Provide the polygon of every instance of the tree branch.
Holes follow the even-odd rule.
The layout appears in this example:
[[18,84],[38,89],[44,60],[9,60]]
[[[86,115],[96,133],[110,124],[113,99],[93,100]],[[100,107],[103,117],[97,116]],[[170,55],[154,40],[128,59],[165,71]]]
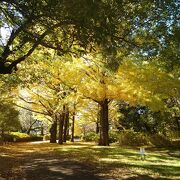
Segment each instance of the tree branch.
[[51,114],[44,112],[42,112],[31,109],[21,106],[15,103],[12,104],[18,107],[32,112],[44,115],[51,116]]

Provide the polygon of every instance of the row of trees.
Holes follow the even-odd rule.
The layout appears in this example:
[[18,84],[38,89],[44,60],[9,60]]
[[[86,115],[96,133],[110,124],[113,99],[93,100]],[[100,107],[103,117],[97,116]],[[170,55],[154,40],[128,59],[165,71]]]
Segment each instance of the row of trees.
[[[124,122],[119,123],[125,128],[133,128],[137,131],[142,131],[137,128],[147,128],[143,131],[151,131],[151,133],[155,132],[153,126],[157,126],[159,119],[156,118],[155,122],[151,124],[151,128],[147,126],[149,113],[143,106],[147,106],[154,111],[168,112],[178,104],[174,104],[169,97],[172,94],[175,100],[178,95],[178,78],[161,70],[157,70],[157,64],[154,68],[154,64],[143,64],[143,67],[135,62],[126,60],[124,64],[120,65],[119,70],[115,72],[114,71],[110,71],[103,66],[106,63],[96,57],[88,56],[90,57],[81,58],[63,57],[64,59],[59,60],[54,58],[52,62],[48,60],[47,62],[42,61],[39,65],[34,66],[34,64],[24,64],[18,74],[15,74],[16,78],[14,78],[23,89],[19,96],[20,103],[19,101],[17,105],[17,95],[15,96],[14,101],[16,105],[27,110],[40,114],[47,118],[51,124],[50,132],[51,134],[51,142],[56,142],[57,129],[57,125],[59,125],[59,143],[61,144],[66,141],[66,138],[69,134],[69,124],[71,124],[72,140],[73,142],[74,130],[74,124],[75,114],[81,109],[85,109],[82,111],[89,111],[88,107],[98,106],[93,111],[95,115],[92,119],[100,130],[100,145],[108,145],[109,143],[108,133],[109,127],[109,102],[114,101],[118,102],[124,100],[126,104],[120,103],[119,104],[120,113],[124,115]],[[24,78],[24,73],[27,73],[27,68],[28,70],[29,77]],[[69,116],[72,115],[73,122],[69,123]],[[176,108],[176,112],[172,111],[175,115],[176,120],[178,110]],[[137,110],[134,106],[140,105],[141,105]],[[142,120],[142,113],[144,116],[144,120]],[[159,113],[154,113],[155,117]],[[16,89],[15,94],[19,93]],[[23,104],[29,104],[25,107]],[[139,69],[141,67],[141,75]],[[134,112],[134,116],[133,118],[132,112]],[[132,122],[137,120],[140,124],[137,122]],[[143,122],[145,126],[141,126]],[[138,85],[141,85],[140,89]],[[129,118],[130,111],[131,113]]]
[[[6,36],[1,33],[0,52],[0,74],[11,74],[13,75],[2,75],[2,86],[13,87],[18,86],[24,89],[28,89],[29,97],[19,97],[24,103],[31,104],[30,108],[24,106],[15,100],[14,101],[17,106],[25,108],[48,118],[51,125],[51,142],[56,142],[57,124],[59,125],[59,144],[63,142],[68,134],[69,114],[72,115],[72,135],[74,131],[74,125],[75,114],[81,106],[86,110],[84,99],[91,101],[99,107],[97,112],[96,112],[100,130],[100,145],[109,145],[109,139],[108,135],[109,125],[109,104],[113,101],[123,101],[132,106],[145,106],[154,111],[167,112],[170,104],[171,99],[178,99],[179,85],[178,72],[177,74],[179,55],[179,24],[178,20],[179,12],[178,10],[179,4],[177,0],[169,1],[158,1],[140,0],[136,1],[126,0],[119,1],[113,0],[98,0],[100,1],[89,0],[67,1],[37,0],[30,2],[22,1],[10,1],[2,0],[0,3],[0,16],[2,20],[0,24],[1,30]],[[19,64],[19,71],[15,74],[12,73],[18,70]],[[18,87],[14,92],[18,93]]]
[[[6,0],[1,0],[0,5],[1,31],[6,29],[6,37],[1,32],[0,53],[0,74],[8,74],[17,69],[18,64],[26,59],[40,46],[53,49],[57,51],[58,55],[71,54],[75,54],[80,56],[85,53],[99,50],[104,54],[114,55],[117,50],[121,50],[122,54],[126,56],[134,53],[145,58],[156,57],[161,61],[168,65],[168,68],[172,68],[178,62],[179,38],[179,4],[178,0],[167,1],[165,0],[160,1],[142,0],[135,1],[131,0],[100,0],[96,1],[92,0],[63,1],[55,0],[36,0],[28,2],[23,0],[12,1]],[[113,64],[115,62],[113,57]]]
[[[109,103],[112,101],[125,101],[131,106],[141,105],[142,106],[146,106],[150,108],[154,111],[167,111],[167,105],[166,101],[172,94],[174,98],[178,96],[178,90],[179,86],[177,77],[172,73],[168,73],[159,68],[156,62],[147,63],[140,63],[139,61],[125,60],[119,67],[117,71],[112,71],[106,68],[106,61],[98,54],[93,54],[81,58],[77,58],[69,56],[62,57],[60,61],[55,55],[53,61],[47,60],[39,62],[39,65],[34,66],[34,64],[28,65],[24,65],[21,70],[19,76],[24,86],[28,85],[28,93],[31,94],[30,98],[20,98],[27,103],[31,103],[31,108],[33,111],[50,117],[52,122],[51,133],[52,137],[51,142],[55,142],[57,131],[57,124],[59,124],[59,143],[62,143],[68,133],[67,132],[69,112],[74,115],[76,109],[84,107],[86,110],[84,99],[94,102],[99,107],[96,113],[100,129],[100,145],[108,145],[109,143],[108,133],[109,127]],[[24,78],[23,74],[25,69],[27,74],[27,68],[28,70],[29,77]],[[40,61],[40,57],[37,59]]]

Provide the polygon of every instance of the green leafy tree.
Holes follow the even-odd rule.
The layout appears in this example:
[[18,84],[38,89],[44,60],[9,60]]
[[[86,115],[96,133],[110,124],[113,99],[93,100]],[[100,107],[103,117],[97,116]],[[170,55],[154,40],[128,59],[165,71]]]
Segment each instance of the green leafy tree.
[[[8,74],[13,72],[13,70],[17,70],[17,65],[29,57],[40,45],[46,48],[50,48],[56,50],[59,55],[69,53],[78,55],[99,49],[100,51],[106,52],[103,54],[116,54],[116,50],[121,49],[125,55],[135,53],[146,58],[162,55],[163,59],[173,59],[177,62],[179,45],[179,23],[178,19],[179,13],[179,4],[178,0],[167,1],[165,0],[160,1],[142,0],[121,0],[75,0],[66,1],[52,0],[37,0],[29,1],[19,0],[15,1],[3,0],[0,3],[0,16],[1,20],[0,27],[8,31],[6,39],[1,33],[0,52],[0,74]],[[167,62],[173,62],[174,60],[170,60]]]
[[137,106],[133,107],[128,104],[124,102],[119,102],[118,104],[121,115],[119,118],[119,124],[116,124],[116,128],[120,130],[120,132],[123,128],[126,129],[132,129],[136,132],[143,132],[149,134],[161,134],[167,137],[172,138],[173,136],[176,137],[178,136],[180,128],[180,124],[178,119],[179,113],[179,107],[178,102],[175,97],[174,99],[169,99],[166,101],[167,105],[167,107],[165,111],[164,112],[160,112],[160,111],[155,112],[144,106]]
[[15,131],[20,129],[20,125],[19,118],[18,119],[19,112],[14,108],[12,104],[8,103],[1,103],[0,106],[0,126],[1,136],[3,140],[4,138],[4,133],[8,131]]

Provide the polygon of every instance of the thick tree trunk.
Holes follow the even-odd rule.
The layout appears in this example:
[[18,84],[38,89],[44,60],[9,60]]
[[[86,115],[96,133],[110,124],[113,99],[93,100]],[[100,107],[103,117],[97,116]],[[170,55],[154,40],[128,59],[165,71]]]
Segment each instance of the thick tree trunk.
[[71,142],[74,142],[74,131],[75,117],[75,112],[73,112],[72,122],[71,131],[72,135],[71,133]]
[[100,130],[98,129],[100,129],[99,126],[99,122],[96,122],[96,134],[98,134]]
[[75,120],[76,109],[76,105],[74,102],[74,107],[72,119],[71,132],[71,142],[74,142],[74,134]]
[[69,137],[69,132],[70,120],[70,116],[69,118],[70,114],[68,109],[67,120],[67,127],[66,134],[66,138]]
[[65,115],[65,111],[64,110],[65,110],[63,106],[63,111],[60,115],[59,118],[59,137],[58,142],[59,144],[63,144],[63,130]]
[[56,143],[57,131],[57,121],[56,117],[53,121],[53,122],[50,129],[50,143]]
[[100,112],[99,103],[98,106],[98,111],[96,123],[96,134],[99,134],[100,130],[100,124],[99,126],[100,122]]
[[100,138],[99,145],[106,146],[110,145],[109,144],[109,136],[108,132],[109,128],[108,115],[108,99],[104,99],[106,100],[99,102],[100,108]]
[[66,142],[68,133],[69,117],[69,112],[68,107],[65,107],[65,115],[64,124],[63,137],[63,142]]

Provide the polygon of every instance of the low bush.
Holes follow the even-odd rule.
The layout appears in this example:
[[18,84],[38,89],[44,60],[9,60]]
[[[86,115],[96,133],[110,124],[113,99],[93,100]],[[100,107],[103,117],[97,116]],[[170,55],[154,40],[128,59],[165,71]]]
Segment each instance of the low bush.
[[175,139],[177,140],[173,140],[171,141],[173,148],[178,149],[180,149],[180,139]]
[[119,133],[119,144],[121,145],[136,146],[148,145],[149,144],[149,140],[147,136],[144,134],[139,132],[135,132],[131,129],[127,130],[124,130]]
[[31,137],[30,135],[29,141],[43,141],[43,137],[41,136],[32,135]]
[[119,142],[118,141],[119,137],[119,133],[116,131],[114,131],[110,130],[109,133],[109,143]]
[[50,135],[48,134],[46,135],[44,135],[43,138],[44,141],[50,140]]
[[158,147],[171,147],[172,146],[172,142],[169,140],[171,139],[169,139],[163,135],[159,134],[153,134],[155,135],[150,135],[149,138],[150,143],[155,146]]
[[32,135],[32,136],[29,135],[25,133],[15,132],[10,132],[9,134],[5,134],[4,137],[4,141],[11,142],[22,142],[35,141],[39,141],[43,140],[43,137],[39,136]]
[[[89,142],[89,141],[93,141],[98,142],[99,140],[99,136],[101,135],[94,133],[96,132],[90,132],[86,134],[83,138],[83,140]],[[115,131],[109,131],[109,143],[117,142],[118,140],[119,134]]]
[[169,147],[176,146],[176,147],[180,144],[176,143],[173,144],[171,140],[163,135],[159,134],[155,134],[151,135],[140,132],[135,132],[131,129],[127,130],[124,130],[120,132],[119,137],[119,143],[120,145],[137,146],[149,145],[157,147]]
[[98,142],[99,139],[99,135],[94,132],[90,132],[88,133],[84,136],[83,137],[83,141],[87,141],[88,142],[93,141]]
[[70,141],[71,139],[71,135],[67,135],[66,138],[67,141]]

